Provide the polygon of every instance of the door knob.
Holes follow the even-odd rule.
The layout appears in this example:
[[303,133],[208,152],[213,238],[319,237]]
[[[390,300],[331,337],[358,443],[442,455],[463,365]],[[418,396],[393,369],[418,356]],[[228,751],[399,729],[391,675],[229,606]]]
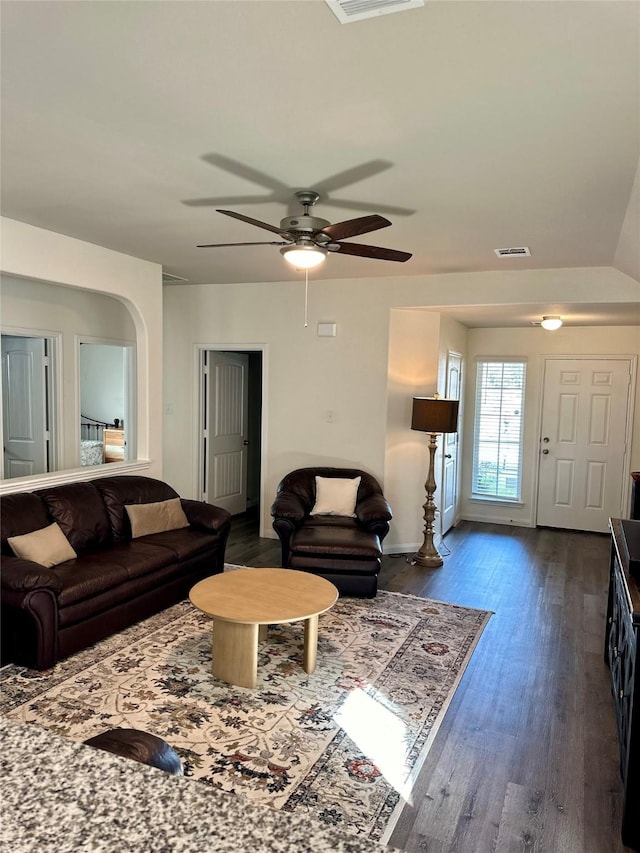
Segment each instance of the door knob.
[[245,446],[249,445],[249,441],[247,440],[243,440],[243,445]]
[[548,455],[549,454],[549,450],[545,448],[545,449],[542,450],[542,452],[544,455]]
[[450,459],[452,458],[452,455],[450,454],[445,454],[445,458]]
[[550,439],[548,439],[550,438],[545,436],[543,439],[544,444],[545,443],[548,443]]

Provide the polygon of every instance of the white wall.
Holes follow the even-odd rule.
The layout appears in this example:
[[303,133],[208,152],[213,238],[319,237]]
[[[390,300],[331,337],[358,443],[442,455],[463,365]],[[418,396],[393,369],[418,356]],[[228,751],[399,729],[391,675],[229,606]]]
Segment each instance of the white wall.
[[[396,551],[415,550],[418,543],[417,533],[423,528],[424,483],[426,479],[428,441],[424,433],[410,430],[413,396],[429,396],[437,391],[444,396],[444,385],[438,383],[438,373],[441,315],[437,312],[392,309],[390,313],[388,355],[386,447],[383,481],[385,494],[393,510],[394,516],[392,541]],[[420,501],[415,500],[415,495],[423,495]]]
[[[130,313],[136,334],[137,436],[138,457],[146,462],[139,467],[151,476],[162,477],[162,270],[160,266],[69,237],[3,217],[0,222],[1,256],[0,269],[6,275],[60,284],[73,289],[79,298],[81,291],[110,295],[124,303]],[[14,481],[8,481],[11,491],[18,488]],[[80,302],[77,313],[82,314]],[[53,480],[45,475],[44,480]]]
[[[304,283],[285,282],[217,285],[178,285],[165,287],[165,399],[172,412],[165,417],[165,476],[184,496],[198,496],[196,345],[240,347],[261,344],[265,346],[265,428],[263,448],[265,467],[262,500],[262,535],[271,535],[269,508],[280,478],[293,467],[320,464],[346,465],[364,468],[378,478],[392,498],[395,519],[384,546],[390,551],[411,536],[410,528],[417,523],[413,542],[422,542],[420,508],[424,501],[425,448],[406,425],[405,440],[414,446],[400,452],[402,422],[408,415],[411,395],[401,404],[396,377],[388,375],[390,364],[401,357],[390,351],[390,336],[397,322],[430,324],[429,319],[399,321],[391,309],[427,306],[501,304],[539,302],[591,302],[596,313],[598,302],[630,302],[640,299],[640,284],[611,268],[495,272],[362,280],[310,281],[309,327],[304,329]],[[441,329],[439,319],[434,376],[424,376],[424,392],[436,389],[428,385],[438,380],[445,349],[463,349],[466,335],[453,324]],[[336,321],[338,330],[337,338],[317,338],[316,322]],[[412,483],[404,475],[413,464],[415,471]],[[326,411],[335,412],[335,422],[326,423]],[[425,355],[435,345],[425,339]],[[396,423],[389,440],[386,429]],[[638,465],[640,448],[633,453]],[[422,350],[412,344],[407,350]]]
[[[463,456],[463,499],[460,510],[462,517],[467,519],[530,526],[535,525],[535,514],[539,441],[539,428],[543,383],[544,357],[552,355],[640,355],[640,327],[569,327],[565,326],[555,332],[547,332],[539,328],[475,329],[468,331],[468,362],[467,407],[464,426],[466,435],[473,435],[473,402],[475,394],[475,359],[480,356],[527,356],[527,368],[524,431],[524,453],[522,479],[522,506],[490,504],[471,500],[472,448],[471,442],[465,442]],[[640,391],[636,386],[634,426],[629,472],[640,469]]]
[[640,160],[632,188],[628,208],[622,226],[618,243],[614,256],[613,263],[615,267],[633,278],[640,280],[640,252],[638,248],[638,236],[640,232]]
[[[381,479],[384,469],[386,406],[388,311],[371,313],[365,286],[356,281],[310,283],[311,325],[304,327],[304,283],[290,283],[165,287],[165,404],[175,412],[165,417],[165,468],[169,481],[184,495],[197,495],[197,456],[196,429],[197,393],[195,344],[229,347],[260,344],[265,346],[264,373],[265,378],[264,415],[266,426],[263,447],[268,469],[263,489],[263,509],[267,513],[280,476],[298,466],[324,464],[343,466],[362,460],[366,469]],[[336,338],[317,337],[317,321],[337,321],[338,331]],[[334,422],[327,422],[327,411],[334,412]]]

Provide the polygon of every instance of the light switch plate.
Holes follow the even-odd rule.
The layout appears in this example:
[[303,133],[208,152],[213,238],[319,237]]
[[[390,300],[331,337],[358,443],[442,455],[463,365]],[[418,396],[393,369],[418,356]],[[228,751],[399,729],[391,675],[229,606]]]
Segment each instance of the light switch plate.
[[337,323],[319,322],[317,326],[317,335],[323,337],[335,337],[337,334]]

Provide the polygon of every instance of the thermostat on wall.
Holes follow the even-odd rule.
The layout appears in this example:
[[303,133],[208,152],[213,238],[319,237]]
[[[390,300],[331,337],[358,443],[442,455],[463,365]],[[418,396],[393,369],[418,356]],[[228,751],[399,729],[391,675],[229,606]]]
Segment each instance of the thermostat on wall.
[[319,322],[317,326],[317,335],[325,337],[335,337],[337,334],[337,323]]

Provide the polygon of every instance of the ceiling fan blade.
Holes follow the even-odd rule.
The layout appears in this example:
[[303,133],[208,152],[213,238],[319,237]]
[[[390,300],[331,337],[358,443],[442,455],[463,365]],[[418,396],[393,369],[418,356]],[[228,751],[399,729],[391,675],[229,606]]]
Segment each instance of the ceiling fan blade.
[[195,247],[201,248],[218,247],[241,246],[268,245],[279,246],[283,246],[291,244],[287,241],[268,241],[264,242],[250,242],[228,243],[206,244],[200,244]]
[[346,238],[363,234],[386,227],[390,226],[391,222],[383,217],[378,215],[369,215],[329,225],[322,229],[320,233],[328,235],[334,241],[342,240]]
[[272,201],[271,197],[267,195],[253,195],[241,196],[237,195],[235,196],[226,196],[192,199],[187,199],[182,201],[183,204],[194,207],[213,207],[219,204],[234,204],[242,205],[255,204]]
[[376,209],[386,214],[407,216],[414,214],[417,210],[399,206],[384,204],[377,202],[373,203],[331,197],[329,198],[323,197],[323,201],[327,206],[339,208],[344,208],[356,211]]
[[273,177],[244,163],[221,154],[215,153],[203,155],[202,159],[207,162],[242,179],[266,188],[271,190],[275,193],[281,194],[284,199],[288,198],[291,192],[290,188],[285,184]]
[[336,174],[328,178],[311,183],[310,185],[319,188],[318,190],[322,195],[326,195],[333,191],[359,182],[382,172],[392,167],[393,163],[390,161],[379,159],[369,161]]
[[226,210],[218,209],[217,212],[224,214],[250,224],[270,231],[280,235],[285,235],[288,233],[280,229],[280,228],[236,212]]
[[335,251],[341,254],[346,254],[363,257],[401,262],[405,262],[411,258],[413,254],[397,250],[360,244],[348,243],[338,243],[339,249],[329,249],[329,251]]

